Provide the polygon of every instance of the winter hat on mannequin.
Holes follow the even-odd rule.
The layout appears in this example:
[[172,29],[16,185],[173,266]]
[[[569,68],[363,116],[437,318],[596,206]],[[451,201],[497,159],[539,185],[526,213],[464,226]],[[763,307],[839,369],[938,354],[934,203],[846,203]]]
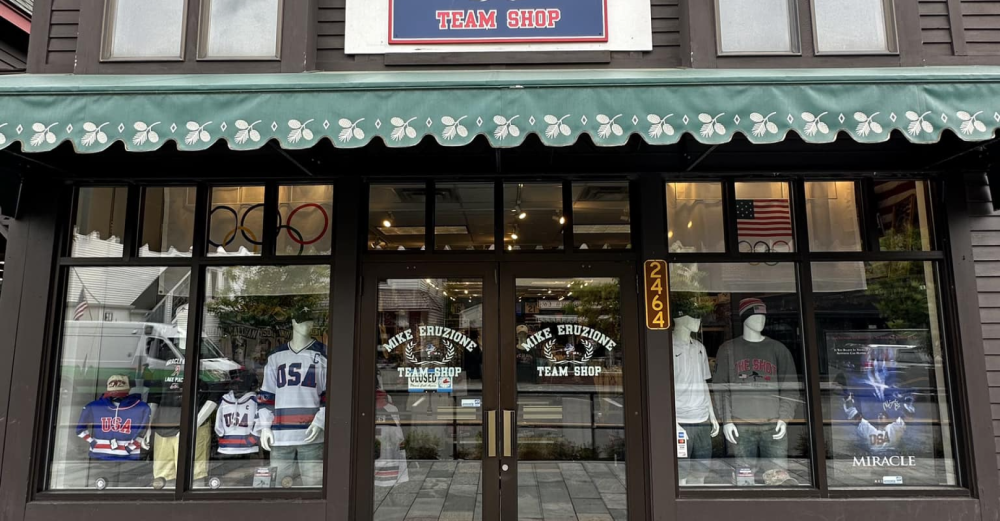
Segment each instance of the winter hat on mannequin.
[[745,298],[740,301],[739,308],[739,313],[741,320],[745,320],[751,316],[756,315],[766,315],[767,311],[766,306],[763,301],[757,298]]

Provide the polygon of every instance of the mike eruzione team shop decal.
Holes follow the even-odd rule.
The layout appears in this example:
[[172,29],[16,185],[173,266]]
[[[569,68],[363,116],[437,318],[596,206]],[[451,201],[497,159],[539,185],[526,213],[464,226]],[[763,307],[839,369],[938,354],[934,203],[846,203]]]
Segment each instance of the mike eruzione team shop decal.
[[608,42],[607,0],[389,0],[389,44],[525,43],[596,42]]

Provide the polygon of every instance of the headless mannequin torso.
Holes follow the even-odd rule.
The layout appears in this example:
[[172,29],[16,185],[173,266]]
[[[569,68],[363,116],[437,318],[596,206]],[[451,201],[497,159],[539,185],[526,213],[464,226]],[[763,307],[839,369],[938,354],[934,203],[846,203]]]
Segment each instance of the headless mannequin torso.
[[[766,316],[758,314],[749,316],[744,322],[743,333],[743,339],[749,342],[758,343],[764,340],[764,336],[762,332],[766,323]],[[723,427],[723,431],[727,441],[733,444],[737,444],[739,436],[738,429],[734,423],[726,423]],[[782,420],[777,420],[775,429],[776,434],[771,437],[775,440],[781,440],[786,436],[787,424]]]
[[[674,343],[683,345],[690,344],[692,340],[692,334],[701,329],[701,319],[685,315],[675,319],[672,334]],[[711,404],[711,400],[707,400],[709,404],[708,409],[709,419],[712,426],[711,436],[714,437],[719,434],[719,424],[715,414],[714,408]],[[678,433],[682,428],[677,424]]]
[[[316,341],[310,336],[315,323],[311,320],[300,322],[292,319],[292,337],[288,344],[289,348],[296,353],[300,352],[311,345]],[[314,442],[322,435],[323,427],[314,423],[307,428],[303,444],[309,444]],[[261,434],[261,445],[265,450],[270,451],[274,440],[273,430],[270,428],[263,428]]]

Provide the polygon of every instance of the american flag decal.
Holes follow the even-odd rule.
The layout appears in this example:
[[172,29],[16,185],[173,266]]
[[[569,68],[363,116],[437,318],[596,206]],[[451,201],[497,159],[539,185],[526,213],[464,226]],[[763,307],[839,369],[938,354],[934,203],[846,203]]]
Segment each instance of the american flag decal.
[[755,245],[757,241],[764,240],[770,247],[780,241],[791,241],[793,233],[790,212],[789,201],[785,199],[748,199],[750,200],[736,200],[736,212],[738,239]]

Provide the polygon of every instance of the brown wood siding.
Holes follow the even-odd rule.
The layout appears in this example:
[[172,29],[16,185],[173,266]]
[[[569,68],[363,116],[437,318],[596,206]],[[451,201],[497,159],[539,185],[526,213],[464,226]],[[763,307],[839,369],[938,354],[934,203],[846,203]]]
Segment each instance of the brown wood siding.
[[73,72],[77,49],[78,30],[80,17],[81,0],[52,0],[51,14],[50,19],[46,52],[46,62],[48,66],[45,72]]
[[1000,55],[1000,0],[961,0],[961,12],[967,46],[969,55]]
[[983,338],[983,344],[993,423],[994,439],[997,450],[997,468],[1000,469],[1000,212],[994,212],[986,178],[984,174],[968,176],[966,180],[966,189],[970,215],[970,228]]
[[920,19],[920,26],[924,54],[938,56],[949,56],[953,54],[951,27],[947,0],[919,0],[918,8]]
[[26,56],[22,50],[17,49],[13,46],[0,40],[0,74],[14,72],[23,72],[26,66]]
[[665,68],[681,66],[681,25],[680,0],[651,0],[651,17],[653,50],[649,52],[608,51],[508,53],[433,53],[378,55],[348,55],[344,54],[345,34],[345,0],[318,0],[316,66],[318,70],[367,70],[406,67],[447,67],[451,66],[476,67],[488,66],[492,68],[509,66],[520,68],[564,66],[598,66],[618,68]]

